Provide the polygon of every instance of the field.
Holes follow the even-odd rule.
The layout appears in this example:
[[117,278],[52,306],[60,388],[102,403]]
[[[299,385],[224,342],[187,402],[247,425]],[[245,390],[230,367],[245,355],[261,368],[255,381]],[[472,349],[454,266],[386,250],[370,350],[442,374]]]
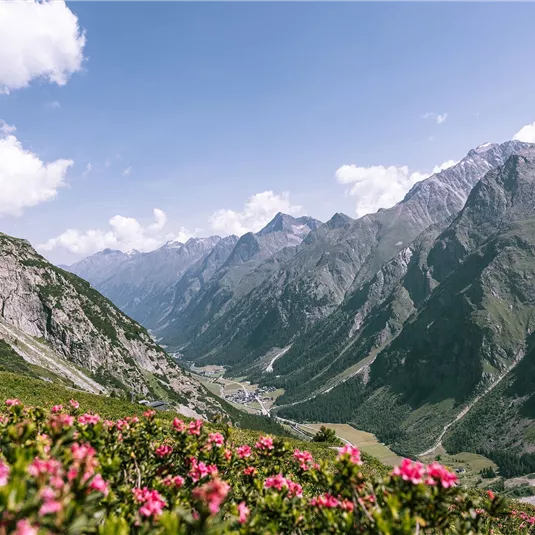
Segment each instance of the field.
[[347,424],[330,424],[321,424],[299,425],[304,431],[317,431],[323,425],[336,431],[337,436],[350,442],[364,452],[378,459],[381,463],[392,466],[398,464],[401,458],[378,441],[374,434],[358,430]]
[[464,452],[452,455],[448,454],[441,448],[435,455],[425,457],[421,460],[425,462],[430,462],[434,459],[439,459],[439,461],[454,470],[461,470],[457,474],[462,484],[468,487],[484,486],[491,482],[491,480],[481,478],[480,471],[485,468],[491,467],[497,472],[497,465],[489,459],[481,455],[474,453]]

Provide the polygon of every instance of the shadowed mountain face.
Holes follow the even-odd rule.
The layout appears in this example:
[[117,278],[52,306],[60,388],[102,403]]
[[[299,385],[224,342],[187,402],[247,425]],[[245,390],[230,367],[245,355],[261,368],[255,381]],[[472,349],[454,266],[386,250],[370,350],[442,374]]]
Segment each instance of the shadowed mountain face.
[[[338,407],[338,417],[371,430],[394,443],[399,451],[415,454],[432,445],[444,427],[475,399],[484,406],[487,397],[497,396],[493,403],[508,406],[507,397],[518,397],[517,410],[509,413],[510,421],[500,429],[493,426],[495,444],[502,445],[511,437],[510,433],[516,424],[526,427],[522,396],[527,403],[531,392],[525,392],[525,384],[515,392],[518,376],[517,367],[526,366],[523,356],[530,354],[529,340],[535,326],[535,187],[535,153],[524,150],[524,155],[512,156],[499,168],[488,173],[472,191],[462,212],[432,242],[429,230],[406,251],[410,257],[403,267],[400,257],[386,266],[365,291],[382,279],[388,291],[377,300],[378,306],[371,306],[364,320],[359,319],[351,335],[355,341],[349,340],[347,331],[340,333],[338,358],[354,364],[354,375],[349,374],[328,392],[312,383],[298,393],[291,391],[282,404],[317,395],[308,402],[280,409],[284,415],[311,419],[328,417],[333,410],[325,407]],[[464,447],[461,424],[452,426],[444,440],[458,451]],[[485,423],[480,420],[468,447],[486,447]],[[353,301],[347,300],[344,306],[362,311],[362,303],[371,301],[365,293]],[[354,396],[341,413],[338,400],[347,395],[348,388]],[[317,373],[323,373],[323,383],[334,376],[325,363]],[[516,433],[517,446],[526,447],[523,437]],[[278,374],[287,354],[273,368]]]
[[[405,249],[424,231],[432,225],[439,226],[461,210],[472,188],[489,171],[504,163],[510,155],[526,149],[529,145],[514,141],[498,145],[487,145],[472,151],[458,164],[415,185],[402,202],[393,207],[355,220],[337,213],[330,221],[309,233],[290,255],[284,250],[248,271],[248,278],[237,277],[230,285],[224,284],[225,278],[219,280],[217,291],[211,291],[208,284],[201,307],[205,312],[215,306],[216,313],[198,313],[199,308],[180,314],[161,331],[162,339],[168,344],[180,347],[186,357],[202,362],[216,362],[233,366],[238,374],[247,371],[271,351],[299,341],[299,335],[335,312],[349,295],[371,280],[384,265]],[[257,247],[252,234],[241,238],[229,263],[236,257],[242,258],[239,246],[248,251]],[[292,360],[298,367],[300,356],[292,348],[278,362],[279,367]]]
[[295,254],[296,248],[310,232],[320,226],[321,222],[309,217],[294,218],[288,215],[280,213],[258,233],[248,233],[239,238],[226,258],[220,257],[220,263],[209,279],[203,277],[203,283],[194,297],[185,306],[182,292],[183,280],[179,281],[175,289],[175,304],[161,320],[160,325],[156,330],[164,343],[174,346],[183,346],[184,342],[195,337],[209,326],[213,324],[242,297],[256,287],[277,270],[279,265]]

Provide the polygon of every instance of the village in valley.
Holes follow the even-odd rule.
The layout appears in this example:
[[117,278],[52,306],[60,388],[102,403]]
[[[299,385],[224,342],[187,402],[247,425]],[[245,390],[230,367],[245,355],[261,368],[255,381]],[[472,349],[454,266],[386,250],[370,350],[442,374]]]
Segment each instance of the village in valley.
[[257,414],[269,415],[270,408],[274,403],[277,397],[281,395],[283,391],[271,386],[264,386],[254,385],[247,381],[233,380],[224,378],[225,368],[221,366],[211,365],[203,367],[197,367],[193,364],[189,370],[193,374],[212,392],[219,395],[232,404],[239,405],[242,410]]

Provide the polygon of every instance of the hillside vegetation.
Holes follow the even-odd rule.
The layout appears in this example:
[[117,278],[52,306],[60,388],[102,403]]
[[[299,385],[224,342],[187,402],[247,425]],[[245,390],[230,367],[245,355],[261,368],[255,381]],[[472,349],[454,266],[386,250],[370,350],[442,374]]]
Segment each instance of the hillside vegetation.
[[[436,462],[426,466],[406,460],[390,473],[361,455],[357,448],[346,445],[337,451],[316,445],[316,452],[305,449],[309,444],[290,443],[284,439],[205,424],[201,420],[159,419],[154,411],[147,410],[140,417],[104,418],[96,412],[85,412],[75,398],[47,409],[26,407],[18,399],[8,398],[0,414],[0,505],[3,532],[21,535],[53,533],[148,534],[227,534],[334,533],[391,534],[432,533],[509,535],[515,533],[528,533],[535,520],[528,508],[512,510],[507,502],[492,494],[468,494],[456,485],[456,475]],[[114,400],[112,411],[121,408]]]

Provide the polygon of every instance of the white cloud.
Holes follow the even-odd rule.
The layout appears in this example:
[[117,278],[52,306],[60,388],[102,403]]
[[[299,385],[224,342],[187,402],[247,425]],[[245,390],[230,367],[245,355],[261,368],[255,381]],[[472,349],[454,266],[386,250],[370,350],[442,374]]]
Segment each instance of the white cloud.
[[154,222],[151,226],[150,229],[156,231],[163,229],[163,228],[167,222],[167,217],[165,213],[161,209],[155,208],[153,212]]
[[16,131],[16,127],[14,125],[10,125],[7,123],[0,119],[0,132],[6,136],[15,132]]
[[448,113],[438,114],[440,113],[431,112],[427,112],[429,113],[424,114],[423,118],[426,119],[431,119],[433,120],[439,125],[446,121],[448,117]]
[[303,210],[301,206],[292,205],[289,198],[289,192],[284,192],[280,195],[276,194],[272,191],[266,191],[251,196],[244,205],[243,211],[239,212],[227,209],[222,209],[217,211],[211,216],[209,220],[211,228],[217,232],[225,234],[235,234],[240,236],[248,232],[256,232],[263,228],[278,212],[294,215],[300,214]]
[[122,174],[125,176],[131,175],[130,174],[132,170],[132,167],[130,166],[127,167],[127,168],[123,170]]
[[153,211],[153,222],[145,227],[136,219],[115,214],[108,222],[110,228],[106,230],[98,229],[92,229],[85,231],[81,231],[74,229],[69,229],[58,236],[50,239],[45,243],[38,246],[42,250],[51,250],[62,248],[75,254],[88,255],[107,248],[117,249],[126,252],[132,249],[143,251],[148,251],[156,249],[167,241],[174,240],[184,242],[193,235],[183,227],[176,233],[166,233],[162,231],[167,222],[167,215],[161,210],[156,207]]
[[389,208],[401,200],[414,184],[457,163],[452,159],[440,165],[435,166],[430,173],[424,173],[417,171],[411,172],[407,166],[384,166],[380,165],[367,167],[359,167],[355,165],[343,165],[335,173],[338,183],[352,185],[346,192],[357,199],[356,208],[356,213],[358,217],[375,212],[380,208]]
[[42,2],[34,0],[15,1],[11,0],[0,0],[0,92],[5,93],[28,86],[32,80],[42,78],[59,85],[65,85],[71,74],[81,70],[83,62],[83,49],[85,45],[85,35],[80,29],[77,18],[64,2],[60,0]]
[[535,122],[522,127],[514,136],[513,139],[515,140],[532,143],[535,143]]
[[91,172],[93,167],[91,163],[89,163],[91,162],[87,163],[85,168],[82,174],[82,177],[87,177]]
[[61,109],[61,105],[59,101],[55,100],[46,103],[46,108],[53,110]]
[[4,134],[0,136],[0,215],[20,215],[24,208],[31,207],[56,197],[59,188],[65,185],[66,174],[69,167],[73,165],[73,160],[60,159],[47,163],[40,160],[38,156],[28,150],[24,149],[21,143],[13,134],[16,128],[0,121],[0,131]]

